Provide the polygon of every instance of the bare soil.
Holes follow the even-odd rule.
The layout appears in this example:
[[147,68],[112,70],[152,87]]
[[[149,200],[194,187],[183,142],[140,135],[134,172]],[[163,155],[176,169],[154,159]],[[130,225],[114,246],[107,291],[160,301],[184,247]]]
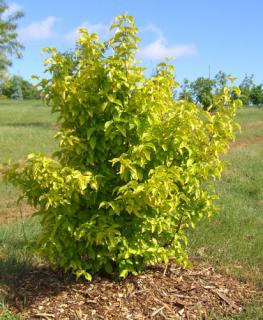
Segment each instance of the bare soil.
[[21,207],[18,206],[15,200],[11,200],[5,202],[1,204],[0,211],[0,225],[4,225],[22,221],[24,219],[31,216],[36,210],[30,206],[25,204],[21,205]]
[[235,142],[230,144],[230,151],[237,149],[248,147],[248,146],[258,144],[263,143],[263,136],[256,136],[252,138],[242,139],[240,139],[236,141]]

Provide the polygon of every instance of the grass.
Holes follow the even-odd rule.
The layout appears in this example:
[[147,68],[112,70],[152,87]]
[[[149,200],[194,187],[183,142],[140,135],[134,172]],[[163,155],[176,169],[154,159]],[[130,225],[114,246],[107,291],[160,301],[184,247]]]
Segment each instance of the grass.
[[0,257],[0,284],[6,282],[8,275],[27,270],[32,267],[32,263],[33,259],[36,263],[36,258],[29,254],[26,245],[29,241],[35,238],[39,231],[40,225],[38,219],[34,218],[35,219],[30,219],[23,225],[22,221],[11,224],[4,224],[0,226],[0,246],[1,250]]
[[[50,114],[50,109],[43,106],[42,101],[18,101],[0,100],[0,145],[1,149],[0,158],[0,163],[11,160],[20,160],[26,157],[30,152],[38,152],[47,154],[51,154],[57,147],[56,141],[53,139],[54,131],[54,124],[55,116]],[[7,186],[0,181],[0,286],[6,284],[8,276],[16,273],[20,273],[31,268],[33,261],[36,262],[25,247],[26,241],[24,236],[23,227],[18,208],[15,201],[20,193],[11,186]],[[26,221],[25,228],[25,232],[28,240],[33,239],[39,231],[39,223],[37,219]],[[4,305],[4,299],[0,292],[0,320],[17,320],[21,318],[10,313]],[[4,224],[7,222],[16,220],[16,222],[11,224]]]
[[241,125],[243,128],[241,132],[237,137],[237,141],[244,139],[252,139],[258,137],[262,137],[263,135],[263,129],[262,131],[263,123],[263,109],[253,108],[243,108],[238,114],[238,121]]
[[[228,157],[229,163],[221,181],[216,186],[221,198],[218,204],[221,209],[220,213],[212,218],[211,221],[203,221],[194,232],[190,235],[190,251],[193,256],[200,256],[202,260],[206,261],[222,271],[236,277],[242,281],[247,282],[256,287],[259,292],[263,292],[263,218],[262,214],[263,200],[263,171],[259,169],[263,167],[263,153],[262,144],[249,147],[246,151],[241,149],[231,153]],[[262,295],[247,305],[246,313],[236,317],[241,320],[263,319],[263,298]]]
[[[41,101],[16,101],[0,100],[0,145],[1,149],[0,158],[0,163],[10,160],[19,160],[25,158],[27,154],[33,151],[38,152],[50,153],[56,148],[56,144],[52,137],[54,131],[52,127],[55,117],[50,115],[50,110],[42,105]],[[0,182],[0,222],[2,222],[0,229],[0,285],[5,283],[8,275],[23,271],[31,267],[32,263],[32,259],[24,248],[25,242],[21,223],[16,204],[16,200],[19,194],[17,190]],[[0,294],[0,319],[11,320],[20,318],[10,313],[5,307],[3,303],[3,299]],[[31,221],[25,224],[26,232],[30,238],[34,237],[40,225],[35,221]],[[2,223],[14,219],[18,220],[15,224],[9,225],[5,225]]]
[[[239,149],[235,149],[226,156],[227,166],[221,181],[216,184],[217,189],[221,199],[218,204],[221,209],[221,213],[212,217],[210,222],[204,220],[190,235],[189,243],[190,255],[200,256],[205,261],[231,275],[237,277],[241,280],[249,282],[259,290],[263,292],[263,218],[262,214],[263,198],[263,141],[256,144],[252,144]],[[51,115],[49,109],[34,101],[26,102],[18,102],[0,101],[0,145],[1,149],[0,162],[10,159],[15,160],[21,159],[33,151],[51,154],[56,148],[56,144],[52,137],[54,132],[53,125],[55,117]],[[0,184],[0,285],[6,282],[7,275],[22,272],[32,267],[32,263],[37,262],[24,247],[25,241],[23,230],[18,210],[15,205],[14,200],[18,194],[12,187]],[[263,118],[263,109],[248,109],[243,109],[237,116],[244,129],[238,137],[237,142],[243,139],[253,139],[258,136],[263,136],[263,125],[259,125]],[[259,298],[247,304],[245,313],[234,318],[240,320],[263,319],[263,303]],[[39,223],[37,219],[26,221],[25,231],[28,238],[32,239],[37,235],[39,228]],[[3,218],[6,214],[15,214],[17,222],[6,224]],[[2,307],[5,313],[0,315],[0,319],[18,319]]]
[[263,279],[262,275],[263,259],[263,218],[262,214],[263,198],[263,171],[259,169],[263,167],[263,152],[262,145],[256,145],[246,150],[240,149],[231,153],[228,157],[229,163],[221,181],[216,185],[221,198],[218,204],[222,212],[210,221],[204,221],[194,232],[191,237],[191,250],[196,254],[202,248],[202,257],[212,262],[217,265],[221,265],[243,278],[249,279],[255,283],[263,289]]
[[1,149],[0,158],[0,162],[11,160],[19,160],[24,158],[28,154],[32,152],[47,153],[49,154],[53,152],[56,147],[56,141],[52,138],[54,133],[54,129],[52,126],[56,117],[50,114],[50,110],[42,105],[41,101],[17,101],[17,102],[2,100],[4,101],[0,101],[0,143]]
[[[3,306],[2,310],[3,309],[2,313],[0,313],[0,319],[3,320],[22,320],[22,318],[18,316],[13,314],[9,311]],[[1,304],[0,307],[1,309]]]
[[237,141],[244,139],[252,139],[256,137],[262,137],[263,133],[262,131],[263,123],[263,119],[261,124],[254,127],[252,127],[244,128],[238,136],[237,139]]
[[[263,140],[259,144],[252,144],[229,153],[226,158],[227,165],[222,178],[216,185],[220,198],[218,204],[221,212],[209,221],[203,221],[190,235],[190,253],[195,256],[199,256],[206,261],[227,273],[251,284],[256,287],[259,292],[263,292],[263,217],[262,213],[263,203]],[[262,296],[247,304],[247,312],[235,318],[241,320],[263,319],[263,299]],[[245,124],[257,123],[263,120],[263,109],[255,109],[251,110],[245,109],[238,115],[239,121]],[[243,131],[238,137],[237,142],[243,139],[249,139],[253,140],[256,136],[263,136],[263,123],[259,126],[253,127],[244,127]]]
[[[24,159],[28,154],[33,152],[40,153],[50,154],[56,149],[57,145],[56,141],[53,139],[54,131],[54,124],[55,116],[50,114],[50,109],[44,106],[40,100],[26,101],[20,101],[0,100],[0,145],[1,149],[0,156],[0,163],[4,162]],[[0,182],[0,219],[4,217],[8,221],[13,219],[13,213],[17,212],[16,200],[19,193],[10,186],[7,186]]]
[[[37,263],[37,259],[31,255],[28,251],[26,247],[28,240],[33,240],[39,231],[39,227],[40,225],[38,220],[35,218],[26,222],[23,229],[23,225],[20,221],[13,224],[5,225],[0,225],[0,288],[5,286],[8,282],[8,278],[14,274],[23,273],[23,272],[31,269],[33,265]],[[5,295],[3,291],[2,295],[0,289],[0,320],[22,320],[22,318],[18,316],[11,313],[8,309],[5,304]]]
[[263,120],[263,108],[258,108],[244,107],[243,109],[238,112],[238,120],[241,125],[244,124],[255,122],[260,121],[258,120]]

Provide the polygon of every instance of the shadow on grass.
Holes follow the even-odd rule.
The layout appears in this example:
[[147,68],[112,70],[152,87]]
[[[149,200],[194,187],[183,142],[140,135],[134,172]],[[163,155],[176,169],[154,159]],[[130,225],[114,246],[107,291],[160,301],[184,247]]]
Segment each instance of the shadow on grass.
[[31,259],[23,260],[25,259],[20,259],[15,256],[10,256],[6,258],[0,258],[0,286],[3,285],[9,285],[14,277],[14,275],[20,275],[28,271],[32,270],[32,268],[33,268]]
[[21,274],[28,271],[32,269],[34,264],[36,264],[37,260],[33,255],[29,249],[29,245],[30,241],[34,240],[39,229],[39,220],[35,218],[33,219],[27,219],[24,228],[20,221],[14,224],[0,225],[0,285],[7,285],[10,279],[17,275]]
[[0,285],[8,285],[9,281],[14,275],[18,275],[23,273],[32,269],[33,256],[29,254],[28,250],[26,248],[27,240],[23,238],[17,238],[3,237],[3,239],[0,239],[0,246],[1,250],[0,259]]

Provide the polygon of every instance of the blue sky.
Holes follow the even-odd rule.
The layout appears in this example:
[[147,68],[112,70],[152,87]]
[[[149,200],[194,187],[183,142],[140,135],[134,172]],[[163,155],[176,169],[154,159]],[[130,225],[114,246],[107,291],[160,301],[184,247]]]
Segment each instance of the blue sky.
[[192,80],[199,76],[208,76],[209,64],[212,77],[219,69],[242,80],[246,73],[254,74],[256,83],[263,83],[263,43],[262,39],[263,23],[263,0],[219,0],[215,1],[201,0],[105,0],[16,0],[8,2],[10,9],[22,9],[26,16],[19,21],[19,37],[26,47],[23,59],[14,61],[11,72],[21,75],[28,79],[33,74],[42,75],[44,55],[40,53],[43,47],[49,46],[64,50],[74,47],[75,32],[78,27],[85,26],[91,30],[99,33],[103,37],[107,37],[107,28],[115,16],[125,11],[134,16],[136,24],[139,28],[141,40],[140,46],[140,55],[144,65],[153,70],[156,64],[166,56],[175,56],[174,64],[176,69],[176,77],[180,82],[184,77]]

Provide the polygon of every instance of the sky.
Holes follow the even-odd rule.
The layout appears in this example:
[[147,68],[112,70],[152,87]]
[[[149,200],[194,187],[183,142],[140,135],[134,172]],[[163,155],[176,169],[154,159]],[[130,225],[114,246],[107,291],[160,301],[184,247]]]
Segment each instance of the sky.
[[167,56],[174,57],[175,75],[180,83],[184,78],[193,80],[200,76],[209,77],[209,70],[212,78],[219,70],[221,70],[242,80],[246,74],[254,74],[255,83],[263,83],[263,43],[262,39],[263,23],[263,0],[257,0],[134,0],[14,0],[7,0],[7,4],[10,6],[8,14],[20,8],[26,15],[19,21],[18,28],[19,39],[25,46],[23,59],[19,60],[15,59],[11,68],[11,73],[20,75],[29,80],[33,74],[43,76],[43,61],[47,56],[40,51],[45,47],[54,47],[63,51],[74,48],[74,44],[76,37],[76,30],[80,27],[87,27],[89,31],[98,33],[102,39],[107,39],[109,26],[115,16],[126,12],[134,17],[138,28],[141,41],[139,45],[139,58],[146,67],[153,71],[157,63],[164,60]]

